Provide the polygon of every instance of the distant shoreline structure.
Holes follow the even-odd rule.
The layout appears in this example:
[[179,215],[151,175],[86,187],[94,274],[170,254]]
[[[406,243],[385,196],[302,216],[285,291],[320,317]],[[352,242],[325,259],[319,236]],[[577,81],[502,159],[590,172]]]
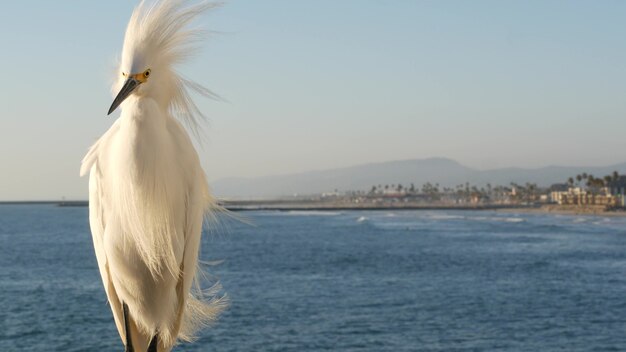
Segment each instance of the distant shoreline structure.
[[84,207],[88,206],[88,201],[62,201],[64,200],[56,201],[40,201],[34,200],[36,201],[0,201],[0,205],[54,205],[68,207],[76,206],[77,207]]
[[[411,204],[400,204],[378,205],[368,204],[358,205],[332,204],[317,202],[299,202],[280,200],[244,200],[240,201],[226,201],[220,202],[220,205],[231,211],[260,210],[275,210],[279,211],[302,210],[309,210],[313,211],[324,210],[427,210],[489,210],[523,208],[531,208],[536,206],[504,205],[435,205]],[[88,207],[89,201],[0,201],[0,205],[55,205],[61,207]]]
[[[619,209],[609,210],[601,206],[591,205],[525,204],[473,204],[445,205],[405,204],[388,204],[384,205],[364,204],[359,205],[343,204],[332,204],[316,202],[300,202],[276,199],[278,200],[256,200],[224,201],[219,204],[230,211],[279,211],[284,212],[293,211],[404,211],[496,211],[510,213],[518,212],[523,213],[564,215],[620,216],[626,216],[626,211]],[[0,201],[0,205],[49,205],[63,207],[88,207],[88,201]]]

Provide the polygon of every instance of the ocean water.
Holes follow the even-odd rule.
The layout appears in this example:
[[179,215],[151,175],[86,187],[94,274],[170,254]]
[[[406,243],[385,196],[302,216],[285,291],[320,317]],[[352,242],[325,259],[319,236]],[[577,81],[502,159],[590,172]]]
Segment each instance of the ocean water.
[[[230,307],[214,327],[203,331],[196,343],[178,345],[174,351],[626,351],[626,218],[450,211],[407,211],[275,212],[240,212],[250,224],[225,220],[222,233],[203,238],[202,260],[222,262],[209,268],[221,282],[230,299]],[[86,208],[64,208],[47,205],[1,205],[0,216],[0,351],[123,351],[100,280],[89,234]]]

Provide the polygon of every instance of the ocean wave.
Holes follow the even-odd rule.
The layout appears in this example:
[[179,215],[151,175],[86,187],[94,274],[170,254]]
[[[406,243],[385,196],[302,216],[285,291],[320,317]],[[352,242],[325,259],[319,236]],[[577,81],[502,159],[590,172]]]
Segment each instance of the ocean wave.
[[447,220],[464,219],[467,217],[459,215],[443,214],[431,214],[427,216],[428,219],[437,220]]
[[601,218],[603,219],[592,222],[593,225],[605,225],[610,226],[613,225],[609,223],[611,223],[611,219],[609,218]]
[[496,222],[500,222],[517,223],[521,223],[526,221],[525,219],[517,217],[492,217],[479,216],[475,217],[469,217],[466,219],[475,221]]
[[289,215],[304,216],[335,216],[340,215],[343,213],[334,211],[311,210],[291,210],[284,213],[285,214]]

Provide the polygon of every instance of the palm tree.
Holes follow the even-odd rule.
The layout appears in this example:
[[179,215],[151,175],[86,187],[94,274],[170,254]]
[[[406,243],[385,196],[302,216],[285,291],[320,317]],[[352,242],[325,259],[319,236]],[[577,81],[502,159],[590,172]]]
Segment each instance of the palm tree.
[[567,182],[570,186],[571,187],[572,187],[574,183],[574,179],[573,177],[569,177]]
[[534,199],[537,187],[537,185],[533,183],[526,183],[526,187],[528,192],[527,197],[527,198],[531,198]]
[[618,171],[613,171],[612,176],[614,182],[617,182],[618,181],[620,176],[619,175]]

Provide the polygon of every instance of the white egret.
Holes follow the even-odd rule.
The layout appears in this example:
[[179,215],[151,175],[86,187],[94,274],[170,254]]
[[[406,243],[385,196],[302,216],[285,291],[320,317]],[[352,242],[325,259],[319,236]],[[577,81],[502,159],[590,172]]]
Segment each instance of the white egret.
[[204,215],[217,208],[209,192],[205,174],[201,167],[197,153],[186,130],[176,118],[181,118],[191,130],[197,131],[200,112],[189,95],[189,88],[207,96],[212,94],[199,85],[178,75],[173,66],[185,60],[204,32],[187,27],[196,16],[216,5],[206,2],[187,6],[184,1],[173,0],[139,4],[132,14],[125,34],[123,50],[114,89],[118,93],[107,114],[121,106],[121,114],[108,131],[92,146],[82,162],[81,176],[90,171],[89,188],[90,225],[99,269],[118,332],[128,351],[170,351],[178,339],[189,340],[198,328],[215,319],[224,306],[224,301],[214,296],[207,301],[203,296],[197,280],[200,273],[197,267],[202,227]]

